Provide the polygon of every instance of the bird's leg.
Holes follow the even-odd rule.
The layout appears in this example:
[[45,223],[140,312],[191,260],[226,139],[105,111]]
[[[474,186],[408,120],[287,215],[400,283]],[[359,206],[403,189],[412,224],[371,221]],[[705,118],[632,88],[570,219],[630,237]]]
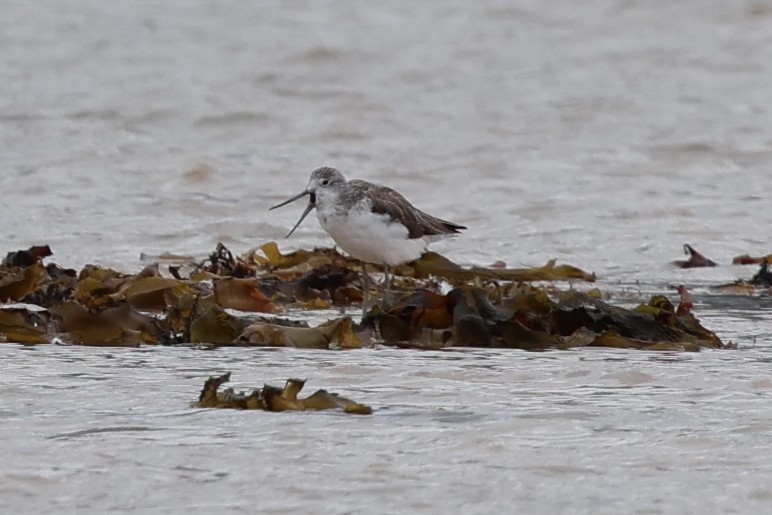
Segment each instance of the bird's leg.
[[362,272],[363,300],[363,316],[366,315],[369,308],[369,304],[370,278],[367,269],[366,263],[363,261],[361,262]]
[[390,274],[389,266],[384,264],[384,292],[383,297],[381,303],[381,307],[385,310],[391,307],[395,304],[393,296],[391,290],[392,274]]

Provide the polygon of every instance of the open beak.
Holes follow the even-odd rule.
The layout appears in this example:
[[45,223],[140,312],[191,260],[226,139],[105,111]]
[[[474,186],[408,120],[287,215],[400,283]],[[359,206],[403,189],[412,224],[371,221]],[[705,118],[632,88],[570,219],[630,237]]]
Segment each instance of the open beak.
[[291,231],[287,234],[285,238],[289,238],[291,235],[299,226],[311,211],[316,207],[315,202],[315,193],[308,190],[306,190],[293,197],[268,209],[271,210],[284,206],[297,200],[307,195],[310,196],[308,205],[306,207],[300,218]]

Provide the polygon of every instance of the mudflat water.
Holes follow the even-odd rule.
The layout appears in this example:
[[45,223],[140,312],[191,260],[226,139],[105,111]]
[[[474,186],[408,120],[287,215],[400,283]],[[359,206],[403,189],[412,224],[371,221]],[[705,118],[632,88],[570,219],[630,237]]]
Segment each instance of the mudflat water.
[[[0,511],[11,513],[406,513],[760,513],[772,510],[772,378],[772,301],[769,296],[719,296],[709,286],[754,274],[755,268],[729,266],[733,254],[772,252],[769,223],[772,152],[772,6],[761,0],[539,2],[209,2],[119,3],[41,1],[7,3],[0,21],[0,252],[48,242],[60,264],[78,268],[90,261],[136,271],[140,252],[206,255],[220,240],[237,252],[287,234],[302,206],[267,213],[267,207],[303,188],[311,169],[332,165],[353,176],[390,184],[427,211],[471,227],[462,236],[436,244],[433,248],[462,263],[538,265],[553,257],[594,271],[615,303],[632,304],[681,283],[690,287],[702,323],[740,349],[689,354],[579,350],[539,353],[458,350],[434,353],[380,349],[351,352],[175,348],[111,349],[0,345]],[[310,389],[328,388],[375,407],[375,415],[241,413],[190,409],[206,376],[230,370],[237,388],[304,376]],[[685,271],[668,265],[689,242],[723,266]],[[311,219],[282,248],[331,244]]]

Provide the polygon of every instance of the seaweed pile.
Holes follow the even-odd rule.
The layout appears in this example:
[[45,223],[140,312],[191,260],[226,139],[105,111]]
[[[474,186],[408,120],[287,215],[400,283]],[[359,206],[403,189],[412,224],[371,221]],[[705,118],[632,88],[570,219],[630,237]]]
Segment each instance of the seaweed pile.
[[297,398],[305,384],[304,380],[291,378],[287,380],[283,389],[265,384],[262,388],[253,389],[250,393],[236,392],[230,388],[220,391],[220,386],[230,380],[230,372],[220,376],[212,376],[207,379],[196,403],[192,403],[194,407],[209,408],[244,409],[252,409],[277,412],[286,411],[313,411],[337,409],[350,414],[372,414],[371,407],[323,390],[318,390],[310,396],[303,398]]
[[[465,268],[436,253],[427,252],[418,260],[396,268],[393,289],[382,304],[374,307],[357,323],[344,312],[360,313],[363,295],[360,264],[331,249],[300,250],[283,255],[272,241],[236,257],[222,243],[201,263],[180,255],[142,256],[153,262],[137,273],[129,274],[89,264],[78,271],[43,262],[53,254],[47,245],[9,253],[0,266],[0,317],[0,341],[30,344],[54,343],[119,346],[192,344],[210,346],[269,346],[311,348],[355,348],[379,345],[436,349],[448,347],[498,347],[536,350],[590,346],[659,350],[698,350],[703,347],[720,348],[727,346],[694,317],[688,293],[682,287],[678,305],[658,294],[632,310],[607,304],[598,290],[558,289],[555,281],[595,282],[595,275],[569,265],[557,265],[553,260],[538,268],[512,269],[501,266]],[[315,327],[282,314],[304,313],[310,310],[324,310],[335,317]]]
[[[772,288],[772,273],[769,269],[769,265],[772,264],[772,254],[754,257],[747,254],[743,254],[732,258],[732,265],[760,265],[759,270],[749,280],[742,279],[729,283],[714,286],[713,289],[738,293],[754,293],[760,290],[764,291]],[[690,257],[686,260],[677,260],[672,263],[681,268],[690,268],[713,267],[720,266],[719,264],[695,250],[692,246],[684,244],[684,253]]]

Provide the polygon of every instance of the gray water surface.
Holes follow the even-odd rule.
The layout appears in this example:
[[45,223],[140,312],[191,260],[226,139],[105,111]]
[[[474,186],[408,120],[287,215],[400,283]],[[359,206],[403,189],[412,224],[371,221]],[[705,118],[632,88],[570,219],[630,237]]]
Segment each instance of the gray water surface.
[[[709,286],[753,275],[755,267],[731,267],[732,255],[772,253],[769,224],[772,147],[772,8],[762,0],[615,1],[419,2],[242,2],[168,1],[160,4],[44,1],[7,3],[0,22],[0,252],[48,242],[58,263],[78,268],[91,261],[129,271],[138,270],[140,252],[206,255],[220,240],[237,253],[287,234],[303,206],[267,213],[267,207],[301,190],[314,167],[331,164],[350,175],[394,186],[422,209],[470,227],[463,235],[433,246],[457,262],[486,265],[500,258],[511,266],[540,265],[552,257],[594,271],[614,302],[630,306],[682,283],[691,288],[697,317],[740,350],[677,354],[583,349],[533,354],[516,351],[415,352],[381,349],[346,352],[183,348],[105,349],[0,345],[0,512],[22,513],[208,513],[213,511],[251,513],[759,513],[770,511],[772,307],[768,296],[719,296]],[[299,377],[375,407],[375,415],[243,413],[189,409],[206,377],[227,371],[243,389]],[[688,242],[724,266],[684,271],[668,265]],[[309,219],[282,249],[332,244],[315,221]]]

